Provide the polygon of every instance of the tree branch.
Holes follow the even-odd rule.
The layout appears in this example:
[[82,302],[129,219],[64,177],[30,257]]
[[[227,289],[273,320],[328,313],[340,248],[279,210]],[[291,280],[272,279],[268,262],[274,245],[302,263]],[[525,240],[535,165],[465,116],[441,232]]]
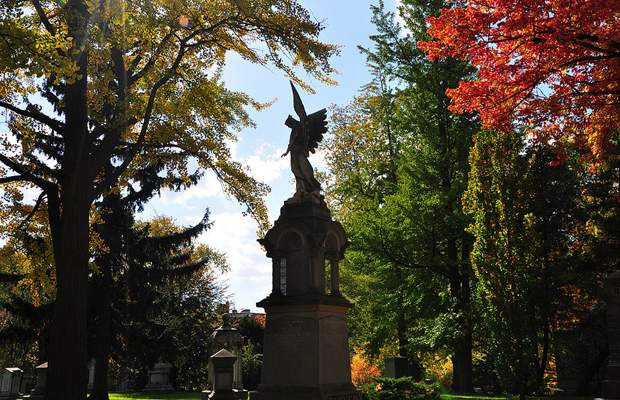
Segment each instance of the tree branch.
[[29,181],[20,175],[15,175],[17,176],[12,176],[0,178],[0,184],[23,181]]
[[180,64],[185,54],[186,50],[182,41],[179,47],[177,55],[173,63],[166,73],[153,85],[151,89],[142,121],[141,130],[135,143],[129,147],[122,163],[122,164],[106,175],[103,181],[94,188],[93,194],[93,198],[96,198],[115,183],[122,174],[126,170],[137,154],[142,146],[149,126],[158,90],[169,81]]
[[56,30],[49,20],[44,10],[41,5],[39,0],[32,0],[32,2],[39,17],[42,23],[48,32],[53,36],[56,34]]
[[44,191],[48,191],[55,186],[53,183],[41,178],[36,176],[29,172],[27,168],[18,163],[6,156],[0,153],[0,162],[1,162],[19,174],[22,178],[21,180],[30,182],[34,184],[40,188]]
[[59,132],[63,130],[64,124],[59,121],[49,117],[37,111],[34,111],[30,104],[26,109],[21,109],[9,103],[0,100],[0,107],[7,109],[25,117],[31,118],[37,121],[46,125],[52,129]]
[[28,215],[26,217],[20,224],[18,229],[20,229],[26,225],[38,210],[43,200],[46,196],[46,192],[42,192],[39,196],[32,209]]

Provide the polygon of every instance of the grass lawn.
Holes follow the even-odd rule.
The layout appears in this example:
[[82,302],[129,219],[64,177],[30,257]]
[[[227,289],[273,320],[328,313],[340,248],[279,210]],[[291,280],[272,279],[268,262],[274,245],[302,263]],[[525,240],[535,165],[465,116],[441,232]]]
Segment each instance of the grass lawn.
[[[184,392],[175,392],[173,393],[132,393],[128,394],[122,393],[110,393],[110,400],[186,400],[191,400],[200,399],[200,393]],[[444,400],[517,400],[518,396],[500,396],[468,395],[443,393],[440,398]],[[560,400],[591,400],[591,398],[583,397],[561,397]],[[528,397],[529,400],[553,400],[555,397]]]
[[112,400],[156,400],[160,399],[171,400],[191,400],[200,399],[200,393],[192,392],[175,392],[171,393],[169,392],[167,393],[110,393],[109,398]]
[[[445,393],[441,395],[441,400],[474,400],[478,399],[483,400],[518,400],[518,396],[507,396],[491,395],[487,396],[483,395],[475,395],[453,394]],[[594,397],[585,397],[563,396],[547,396],[543,397],[537,396],[528,396],[527,399],[530,400],[552,400],[556,399],[563,400],[592,400]]]
[[493,396],[475,395],[453,394],[446,393],[441,395],[441,400],[473,400],[477,399],[492,400],[507,400],[512,398],[509,396]]

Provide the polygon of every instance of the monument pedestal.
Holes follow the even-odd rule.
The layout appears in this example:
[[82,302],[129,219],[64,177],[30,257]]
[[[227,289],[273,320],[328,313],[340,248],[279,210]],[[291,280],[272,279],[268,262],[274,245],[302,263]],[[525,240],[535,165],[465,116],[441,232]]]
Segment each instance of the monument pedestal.
[[[351,382],[350,361],[346,317],[347,311],[352,305],[340,294],[338,262],[342,259],[347,242],[341,225],[332,219],[329,211],[324,204],[312,202],[286,203],[282,208],[280,217],[261,243],[267,248],[267,256],[273,259],[273,292],[256,305],[266,310],[266,326],[264,336],[262,379],[257,391],[251,397],[257,400],[358,400],[360,396]],[[326,272],[329,268],[329,280]]]
[[299,296],[267,299],[257,305],[265,308],[267,317],[264,341],[263,372],[262,381],[254,398],[258,400],[283,400],[287,399],[306,400],[358,400],[358,394],[351,381],[346,313],[351,304],[342,297],[322,295],[323,296]]

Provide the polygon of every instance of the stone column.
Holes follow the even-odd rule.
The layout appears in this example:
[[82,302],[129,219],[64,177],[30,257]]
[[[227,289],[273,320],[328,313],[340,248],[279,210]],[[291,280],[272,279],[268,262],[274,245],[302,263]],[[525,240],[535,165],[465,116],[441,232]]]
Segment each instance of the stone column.
[[273,283],[272,293],[275,295],[281,295],[281,271],[280,269],[281,257],[274,257],[272,260],[272,269],[273,267],[272,276],[272,285]]
[[606,376],[602,383],[602,396],[606,399],[620,399],[620,271],[616,271],[608,276],[606,281],[607,303],[607,329],[609,349],[608,364],[606,370]]
[[333,258],[331,259],[330,260],[330,264],[331,286],[331,294],[334,295],[340,295],[339,284],[339,265],[337,260]]

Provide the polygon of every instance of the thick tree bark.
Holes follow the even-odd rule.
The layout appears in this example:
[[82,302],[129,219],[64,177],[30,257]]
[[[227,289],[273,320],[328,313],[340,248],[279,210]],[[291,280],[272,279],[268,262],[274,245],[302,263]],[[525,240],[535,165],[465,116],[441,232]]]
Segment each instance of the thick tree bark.
[[[86,319],[88,260],[89,223],[88,214],[90,202],[83,190],[66,190],[62,195],[63,219],[60,244],[61,252],[59,259],[60,263],[56,266],[57,274],[57,291],[49,350],[49,361],[46,400],[85,400],[88,375],[87,368],[87,338]],[[66,186],[71,187],[74,182],[79,182],[78,177],[74,177],[73,181]]]
[[[75,59],[79,74],[74,83],[66,85],[64,100],[65,129],[63,133],[65,145],[61,168],[59,216],[60,215],[58,246],[59,254],[55,254],[57,287],[56,299],[50,340],[46,394],[46,400],[84,400],[86,396],[88,375],[87,366],[87,314],[89,239],[89,212],[92,200],[92,180],[89,169],[89,143],[87,125],[87,53],[78,46],[75,50]],[[69,33],[75,40],[78,45],[84,41],[87,21],[87,9],[83,2],[76,0],[69,0],[66,6]]]
[[459,313],[461,317],[459,327],[461,331],[461,335],[454,343],[452,358],[453,370],[452,391],[459,393],[473,393],[472,352],[472,330],[470,316],[468,311],[469,305],[469,276],[466,274],[453,274],[450,284],[451,292],[456,301],[454,309],[455,313]]
[[470,325],[467,318],[461,326],[462,333],[461,337],[454,343],[454,352],[452,357],[453,369],[452,391],[459,393],[473,393],[472,353],[472,334]]
[[95,345],[94,354],[95,364],[93,388],[90,399],[95,400],[109,400],[108,391],[108,376],[109,358],[111,342],[111,300],[112,280],[110,266],[103,266],[102,276],[97,279],[95,292],[97,305],[96,306],[97,321],[95,327]]
[[469,309],[471,296],[470,291],[469,266],[468,261],[470,248],[469,243],[469,239],[463,231],[461,234],[461,260],[459,261],[457,255],[457,242],[455,238],[451,239],[448,245],[448,258],[454,261],[453,270],[451,275],[450,284],[451,293],[455,301],[454,312],[460,315],[459,327],[461,331],[460,337],[455,341],[452,358],[453,370],[452,391],[459,393],[473,393],[472,348],[472,329]]

